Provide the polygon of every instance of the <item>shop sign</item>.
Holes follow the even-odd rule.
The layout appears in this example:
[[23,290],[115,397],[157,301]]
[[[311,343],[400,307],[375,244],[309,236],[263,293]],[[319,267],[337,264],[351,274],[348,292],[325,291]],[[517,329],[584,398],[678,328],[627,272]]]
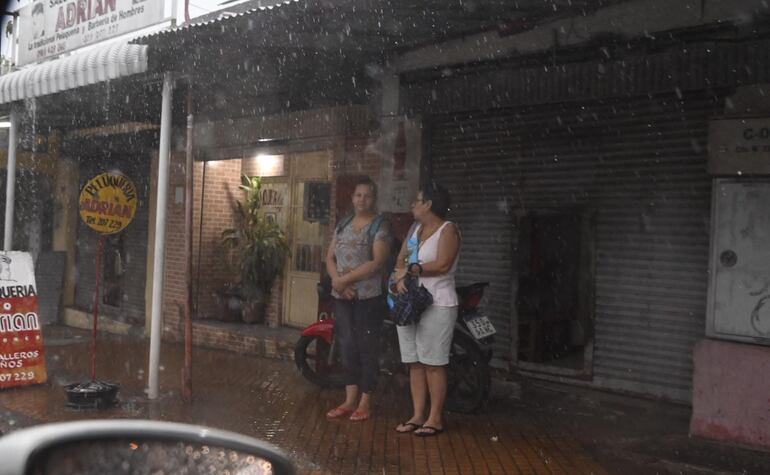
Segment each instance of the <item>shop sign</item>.
[[4,388],[43,383],[47,381],[47,373],[44,352],[44,345],[39,313],[33,259],[29,253],[21,252],[0,252],[0,388]]
[[263,217],[276,223],[284,230],[287,230],[288,220],[288,184],[284,182],[267,182],[263,181],[260,190],[260,213]]
[[731,119],[715,119],[710,122],[709,133],[709,159],[708,166],[710,174],[719,175],[770,175],[770,118],[735,118]]
[[18,64],[22,65],[45,60],[79,48],[93,44],[163,22],[168,19],[164,16],[166,2],[158,0],[35,0],[19,10],[19,45]]
[[126,176],[118,172],[106,172],[95,177],[86,184],[80,194],[79,205],[81,219],[91,228],[101,234],[112,234],[120,232],[127,227],[134,218],[137,208],[138,201],[136,188],[133,182]]
[[331,183],[325,182],[305,182],[304,187],[303,219],[308,222],[317,222],[321,224],[329,224],[331,208]]

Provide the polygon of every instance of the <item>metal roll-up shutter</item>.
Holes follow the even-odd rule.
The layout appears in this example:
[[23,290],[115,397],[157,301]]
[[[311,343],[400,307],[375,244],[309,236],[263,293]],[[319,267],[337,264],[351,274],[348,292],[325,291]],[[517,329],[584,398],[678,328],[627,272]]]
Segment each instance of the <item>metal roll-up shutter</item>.
[[511,307],[516,213],[550,209],[589,208],[595,211],[595,285],[593,382],[598,386],[682,400],[689,400],[692,370],[691,354],[694,342],[704,334],[709,239],[710,179],[706,172],[706,140],[708,119],[721,111],[721,99],[713,94],[699,93],[532,106],[513,109],[432,116],[431,151],[432,175],[450,189],[454,202],[451,218],[459,223],[464,239],[458,277],[459,282],[491,280],[486,307],[500,333],[496,342],[496,357],[511,358]]

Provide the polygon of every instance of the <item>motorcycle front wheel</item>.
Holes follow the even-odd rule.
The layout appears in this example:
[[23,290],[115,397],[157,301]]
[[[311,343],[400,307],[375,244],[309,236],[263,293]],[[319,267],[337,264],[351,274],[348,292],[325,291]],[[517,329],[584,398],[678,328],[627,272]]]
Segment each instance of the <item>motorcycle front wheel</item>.
[[295,346],[295,364],[305,378],[309,381],[321,387],[334,388],[339,388],[344,386],[342,368],[338,355],[339,351],[332,351],[332,346],[322,338],[317,336],[304,336],[300,338]]
[[460,331],[455,330],[450,355],[450,361],[447,371],[447,392],[446,407],[449,411],[461,413],[472,413],[480,409],[488,400],[491,384],[491,378],[490,371],[483,353],[478,345],[471,337]]

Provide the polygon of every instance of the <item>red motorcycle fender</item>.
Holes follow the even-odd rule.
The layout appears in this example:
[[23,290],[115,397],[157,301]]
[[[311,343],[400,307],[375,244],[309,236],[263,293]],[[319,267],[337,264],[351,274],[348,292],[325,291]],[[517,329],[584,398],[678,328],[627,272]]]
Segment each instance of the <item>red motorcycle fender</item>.
[[302,336],[319,337],[323,338],[327,343],[331,344],[333,335],[334,320],[330,319],[319,321],[309,326],[302,331]]

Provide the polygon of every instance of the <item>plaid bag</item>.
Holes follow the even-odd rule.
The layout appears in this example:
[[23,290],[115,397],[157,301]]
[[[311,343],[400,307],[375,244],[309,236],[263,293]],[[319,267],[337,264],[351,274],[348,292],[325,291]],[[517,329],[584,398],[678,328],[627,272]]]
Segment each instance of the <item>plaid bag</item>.
[[418,284],[417,279],[407,276],[405,282],[408,292],[392,296],[393,301],[393,305],[391,309],[391,319],[399,326],[405,326],[418,323],[421,315],[433,302],[433,298],[429,291],[423,286]]

